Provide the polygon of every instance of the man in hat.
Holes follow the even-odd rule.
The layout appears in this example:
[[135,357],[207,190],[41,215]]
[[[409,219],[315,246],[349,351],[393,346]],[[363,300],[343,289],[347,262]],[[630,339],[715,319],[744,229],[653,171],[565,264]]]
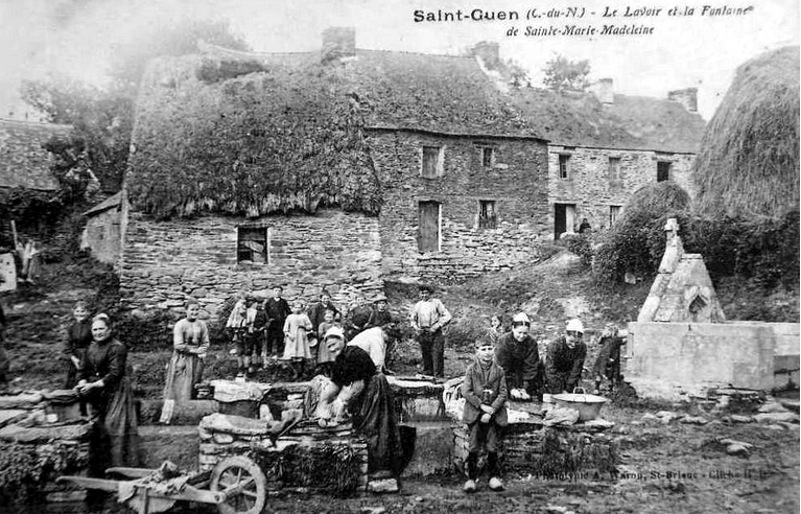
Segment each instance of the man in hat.
[[541,381],[540,372],[540,362],[537,342],[529,333],[531,323],[529,317],[523,312],[514,315],[512,322],[512,331],[504,334],[499,337],[495,347],[495,360],[504,370],[512,399],[528,400],[532,396],[541,394],[536,385]]
[[440,300],[432,297],[433,289],[427,285],[421,285],[419,289],[419,301],[413,306],[411,314],[411,325],[417,335],[417,339],[421,348],[423,364],[423,374],[440,378],[444,378],[444,336],[441,329],[451,321],[451,315]]
[[565,335],[554,341],[548,347],[546,363],[546,378],[548,393],[553,394],[572,392],[579,384],[586,355],[586,346],[583,341],[584,329],[582,322],[578,319],[571,319],[566,325]]

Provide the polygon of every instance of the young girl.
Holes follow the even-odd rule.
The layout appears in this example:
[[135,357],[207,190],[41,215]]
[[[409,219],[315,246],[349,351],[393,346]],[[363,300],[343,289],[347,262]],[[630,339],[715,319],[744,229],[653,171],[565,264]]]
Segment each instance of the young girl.
[[498,338],[504,333],[501,316],[499,315],[493,315],[490,320],[490,327],[488,330],[488,337],[493,343],[497,343]]
[[495,345],[490,341],[476,341],[476,353],[474,361],[467,368],[462,387],[462,395],[465,399],[463,421],[468,424],[469,440],[468,456],[466,462],[468,480],[464,484],[463,490],[469,493],[475,491],[478,474],[477,464],[479,453],[482,447],[486,447],[488,469],[490,476],[489,486],[492,491],[503,490],[498,460],[501,436],[501,428],[508,424],[505,404],[508,394],[504,371],[494,360]]
[[64,352],[66,356],[69,360],[67,374],[64,389],[72,389],[77,383],[77,375],[80,368],[81,361],[87,348],[92,341],[91,324],[89,317],[89,312],[86,302],[80,301],[75,304],[73,311],[73,317],[74,321],[67,330],[67,335]]
[[335,321],[335,312],[331,309],[326,309],[324,316],[324,321],[318,326],[318,341],[322,341],[317,345],[318,349],[317,362],[318,362],[319,372],[330,377],[330,369],[336,357],[329,349],[325,341],[330,329],[336,327],[340,329],[338,333],[344,338],[344,333],[341,328],[340,324]]
[[292,305],[292,313],[286,319],[284,326],[285,341],[284,354],[284,359],[290,360],[294,369],[294,378],[297,379],[303,374],[306,360],[311,358],[308,337],[307,333],[312,329],[312,324],[309,318],[303,311],[303,302],[297,299]]
[[237,378],[241,379],[245,377],[250,363],[250,357],[246,350],[247,322],[247,308],[245,300],[240,298],[233,307],[226,324],[226,328],[229,332],[231,336],[233,347],[230,353],[236,356],[238,368],[238,373]]

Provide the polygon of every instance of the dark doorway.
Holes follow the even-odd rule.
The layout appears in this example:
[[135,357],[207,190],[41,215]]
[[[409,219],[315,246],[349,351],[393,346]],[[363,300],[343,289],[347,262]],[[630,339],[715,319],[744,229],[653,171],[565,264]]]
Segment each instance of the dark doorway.
[[561,234],[569,231],[573,231],[575,212],[575,204],[559,204],[555,204],[554,217],[555,222],[554,229],[554,239],[558,240]]

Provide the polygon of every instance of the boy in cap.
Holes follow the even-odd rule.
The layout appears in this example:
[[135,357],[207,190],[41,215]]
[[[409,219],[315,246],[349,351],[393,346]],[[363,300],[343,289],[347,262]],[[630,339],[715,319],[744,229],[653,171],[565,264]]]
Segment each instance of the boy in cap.
[[478,456],[482,446],[486,447],[488,471],[490,475],[489,487],[494,491],[503,490],[503,484],[500,478],[498,455],[501,439],[501,428],[508,424],[507,414],[505,405],[508,394],[504,371],[494,360],[495,348],[490,340],[478,340],[476,344],[476,352],[474,360],[467,368],[461,391],[465,401],[463,420],[468,426],[469,439],[468,456],[466,462],[468,480],[464,484],[463,491],[470,493],[476,490]]
[[546,363],[546,373],[547,389],[550,394],[558,394],[566,392],[572,392],[579,384],[586,355],[586,346],[583,341],[584,329],[582,322],[577,319],[571,319],[566,325],[565,335],[550,344],[548,348]]
[[421,348],[424,374],[438,378],[444,378],[444,336],[441,329],[451,321],[451,315],[439,299],[432,298],[433,289],[427,285],[421,285],[419,289],[420,300],[413,306],[411,316],[411,324]]

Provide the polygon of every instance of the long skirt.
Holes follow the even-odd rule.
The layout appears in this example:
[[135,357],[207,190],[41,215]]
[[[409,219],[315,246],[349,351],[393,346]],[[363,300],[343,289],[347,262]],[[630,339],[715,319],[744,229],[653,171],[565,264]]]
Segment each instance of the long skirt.
[[204,362],[197,355],[182,352],[174,351],[168,366],[164,391],[164,400],[173,400],[177,403],[182,403],[190,400],[195,397],[195,385],[201,381],[204,368]]
[[123,377],[119,385],[105,403],[100,395],[90,399],[93,409],[93,419],[95,426],[91,447],[90,472],[95,476],[102,476],[107,467],[136,467],[139,463],[139,446],[138,425],[132,388],[127,377]]
[[362,393],[351,408],[354,429],[366,439],[368,448],[368,472],[372,475],[388,474],[394,476],[398,476],[405,466],[406,461],[402,446],[394,404],[393,394],[385,376],[379,372],[370,379]]
[[[411,458],[414,447],[413,437],[402,438],[395,411],[393,394],[385,376],[377,373],[369,380],[360,396],[351,403],[350,409],[354,431],[366,439],[368,451],[368,473],[375,478],[387,478],[399,475]],[[330,381],[327,377],[319,375],[312,380],[304,401],[305,414],[311,417],[317,407],[320,395]]]

